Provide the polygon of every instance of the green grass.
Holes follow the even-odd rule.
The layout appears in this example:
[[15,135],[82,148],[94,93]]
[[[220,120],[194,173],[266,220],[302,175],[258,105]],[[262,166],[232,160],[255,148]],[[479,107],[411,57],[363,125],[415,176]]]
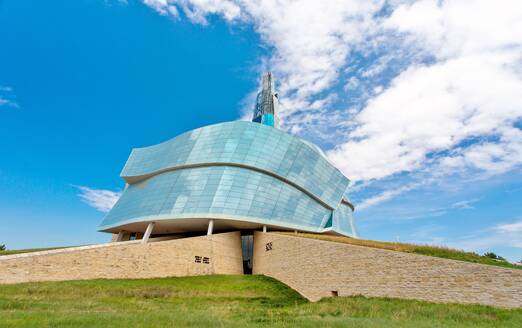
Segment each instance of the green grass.
[[461,250],[437,246],[410,244],[405,243],[389,242],[376,241],[372,240],[356,239],[347,237],[318,234],[285,232],[275,232],[280,234],[329,241],[344,243],[361,246],[377,248],[404,252],[444,258],[482,264],[498,266],[515,269],[522,269],[522,267],[509,262],[496,260],[488,257],[482,256],[472,252],[468,252]]
[[0,249],[0,256],[7,255],[19,254],[24,253],[28,253],[41,251],[45,251],[49,250],[65,248],[70,247],[74,247],[72,246],[69,246],[65,247],[60,247],[40,248],[25,249],[9,250],[5,250],[1,251]]
[[133,280],[103,280],[33,283],[0,286],[0,327],[183,327],[187,326],[202,327],[378,327],[522,327],[522,309],[509,310],[476,305],[437,304],[424,302],[383,298],[347,297],[328,298],[316,303],[309,303],[293,290],[273,279],[262,276],[204,276],[196,277]]

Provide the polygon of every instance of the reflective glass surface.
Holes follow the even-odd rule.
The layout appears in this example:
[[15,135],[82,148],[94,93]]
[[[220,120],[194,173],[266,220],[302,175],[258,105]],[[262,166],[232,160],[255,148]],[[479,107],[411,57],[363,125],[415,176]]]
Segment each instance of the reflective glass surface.
[[156,216],[172,218],[185,217],[189,214],[194,217],[212,217],[212,214],[224,214],[229,215],[233,218],[255,219],[262,219],[265,224],[286,225],[296,227],[320,228],[324,218],[330,215],[331,211],[297,189],[275,178],[258,172],[236,167],[222,167],[205,167],[165,172],[134,184],[130,185],[104,220],[101,226],[111,226],[118,223],[129,222],[145,218],[152,219]]
[[164,170],[186,165],[209,163],[232,163],[250,166],[265,170],[289,180],[318,197],[332,208],[336,208],[348,186],[349,180],[337,169],[314,147],[298,138],[291,136],[280,130],[261,124],[250,122],[237,121],[213,125],[190,131],[166,142],[150,147],[134,149],[131,154],[121,174],[125,178],[138,177]]
[[332,221],[332,230],[333,230],[342,234],[356,237],[357,233],[355,230],[353,219],[353,212],[351,208],[347,205],[343,203],[333,212]]
[[213,125],[190,131],[159,145],[133,150],[122,172],[122,176],[130,183],[128,187],[100,225],[99,230],[108,229],[132,222],[182,218],[228,218],[316,232],[320,232],[327,228],[346,235],[354,235],[352,209],[340,202],[347,188],[349,180],[331,164],[316,146],[272,127],[256,123],[236,121]]

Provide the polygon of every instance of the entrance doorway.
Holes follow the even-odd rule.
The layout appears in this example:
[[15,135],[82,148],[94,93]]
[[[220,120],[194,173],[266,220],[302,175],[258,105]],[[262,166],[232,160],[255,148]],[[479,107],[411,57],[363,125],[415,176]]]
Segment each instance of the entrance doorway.
[[253,232],[251,231],[250,231],[241,232],[241,234],[242,254],[243,258],[243,268],[244,274],[252,274],[253,262]]

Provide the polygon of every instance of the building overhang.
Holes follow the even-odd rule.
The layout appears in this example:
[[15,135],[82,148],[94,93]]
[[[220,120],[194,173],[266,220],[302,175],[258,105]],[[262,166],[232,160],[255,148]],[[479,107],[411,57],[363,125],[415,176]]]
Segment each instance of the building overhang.
[[155,222],[154,231],[154,235],[169,234],[175,234],[194,233],[207,231],[209,220],[214,220],[214,231],[218,232],[222,232],[242,230],[254,230],[261,229],[264,224],[271,230],[284,231],[300,231],[314,233],[321,233],[347,236],[357,238],[354,235],[344,234],[334,231],[331,227],[327,228],[319,228],[315,229],[308,226],[297,225],[289,222],[270,222],[256,218],[250,218],[232,217],[229,215],[215,215],[202,214],[198,215],[174,218],[167,216],[159,216],[143,218],[138,218],[125,221],[112,226],[101,226],[97,230],[101,232],[116,233],[121,231],[136,232],[144,232],[150,222]]

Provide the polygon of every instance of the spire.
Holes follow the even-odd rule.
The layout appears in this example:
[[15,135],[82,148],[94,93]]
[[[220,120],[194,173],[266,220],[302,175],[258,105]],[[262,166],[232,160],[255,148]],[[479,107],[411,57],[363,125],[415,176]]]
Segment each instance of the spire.
[[256,104],[252,121],[255,122],[271,126],[277,128],[279,127],[279,119],[277,114],[278,110],[278,95],[274,91],[273,84],[274,86],[273,78],[271,72],[268,72],[262,75],[262,89],[258,94],[256,100]]

